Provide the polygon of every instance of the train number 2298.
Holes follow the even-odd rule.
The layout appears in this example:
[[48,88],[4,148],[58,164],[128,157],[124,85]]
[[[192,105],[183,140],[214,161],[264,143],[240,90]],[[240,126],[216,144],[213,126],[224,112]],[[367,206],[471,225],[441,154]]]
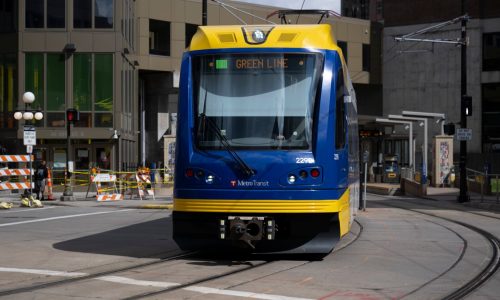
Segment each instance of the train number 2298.
[[299,164],[314,164],[315,162],[314,158],[306,157],[300,157],[296,158],[296,163]]

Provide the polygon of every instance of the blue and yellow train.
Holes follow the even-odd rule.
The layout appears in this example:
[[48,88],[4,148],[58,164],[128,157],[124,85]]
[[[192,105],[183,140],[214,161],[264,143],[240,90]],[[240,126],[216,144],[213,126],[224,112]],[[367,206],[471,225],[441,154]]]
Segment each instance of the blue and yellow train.
[[330,252],[341,237],[349,231],[358,207],[359,192],[358,137],[356,99],[343,56],[334,39],[330,25],[203,26],[199,28],[183,57],[181,69],[176,152],[173,218],[173,237],[182,249],[203,249],[240,247],[254,252],[326,254]]

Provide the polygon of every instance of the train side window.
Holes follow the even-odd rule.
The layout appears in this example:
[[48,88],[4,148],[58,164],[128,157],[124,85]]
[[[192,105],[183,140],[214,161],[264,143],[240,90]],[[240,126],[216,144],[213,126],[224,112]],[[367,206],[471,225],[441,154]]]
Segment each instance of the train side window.
[[337,80],[336,85],[336,124],[335,139],[335,143],[336,149],[342,149],[345,147],[346,139],[345,105],[344,102],[344,77],[342,68],[339,68]]

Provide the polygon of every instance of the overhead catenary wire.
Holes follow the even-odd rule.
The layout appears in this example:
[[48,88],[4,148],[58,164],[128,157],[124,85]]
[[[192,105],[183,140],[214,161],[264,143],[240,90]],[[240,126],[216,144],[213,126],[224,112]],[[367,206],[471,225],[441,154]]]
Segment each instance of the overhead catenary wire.
[[242,23],[245,25],[248,25],[244,20],[239,17],[233,12],[229,9],[232,9],[239,12],[253,17],[271,24],[276,25],[278,25],[274,22],[270,21],[266,19],[253,14],[246,11],[233,6],[225,3],[219,0],[211,0],[214,2],[218,4],[236,18]]

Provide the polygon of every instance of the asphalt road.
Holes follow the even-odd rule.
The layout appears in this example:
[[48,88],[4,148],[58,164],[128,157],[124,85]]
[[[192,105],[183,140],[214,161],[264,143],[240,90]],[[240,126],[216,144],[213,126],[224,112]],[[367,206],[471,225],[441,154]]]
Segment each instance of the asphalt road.
[[[41,209],[15,208],[0,212],[0,297],[7,299],[122,299],[130,298],[165,299],[279,299],[289,300],[310,299],[441,299],[471,279],[483,269],[492,253],[490,245],[481,235],[455,223],[433,216],[421,214],[420,211],[472,223],[500,236],[500,223],[495,214],[480,215],[475,211],[463,211],[444,203],[408,199],[403,201],[370,195],[367,212],[360,212],[351,232],[341,243],[336,251],[320,261],[276,256],[238,258],[222,256],[207,257],[194,255],[171,260],[164,259],[181,253],[171,238],[170,211],[165,209],[139,209],[122,205],[101,207],[87,203],[73,203],[69,206],[47,206]],[[500,291],[500,277],[496,274],[468,297],[472,299],[496,299]]]

